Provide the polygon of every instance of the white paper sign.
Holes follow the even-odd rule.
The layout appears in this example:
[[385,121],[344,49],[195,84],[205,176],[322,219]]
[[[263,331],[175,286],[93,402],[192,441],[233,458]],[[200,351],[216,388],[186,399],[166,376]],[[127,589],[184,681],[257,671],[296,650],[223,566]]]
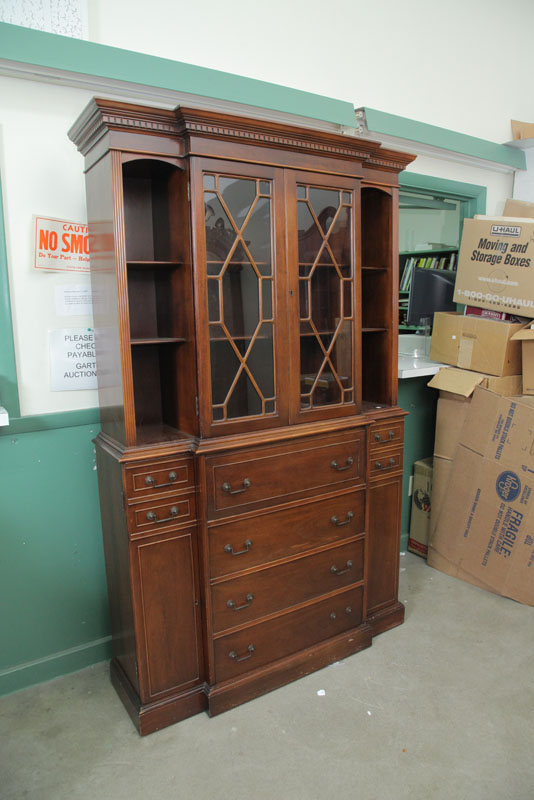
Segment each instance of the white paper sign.
[[58,271],[89,272],[89,237],[87,224],[53,218],[34,216],[34,267],[38,269]]
[[90,328],[73,328],[69,329],[58,329],[49,331],[49,343],[51,378],[51,391],[89,390],[97,388],[96,363],[94,337],[94,331]]
[[93,296],[90,286],[73,284],[55,286],[56,316],[88,315],[92,315],[93,311]]

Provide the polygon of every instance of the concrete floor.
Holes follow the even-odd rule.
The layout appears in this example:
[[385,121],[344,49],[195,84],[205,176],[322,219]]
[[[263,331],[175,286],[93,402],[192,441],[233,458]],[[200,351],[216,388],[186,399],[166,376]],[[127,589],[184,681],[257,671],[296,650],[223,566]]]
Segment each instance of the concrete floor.
[[488,593],[432,570],[419,558],[409,554],[401,558],[401,600],[406,604],[406,624],[376,638],[370,649],[211,720],[204,713],[145,738],[139,737],[108,680],[107,665],[101,664],[78,673],[0,699],[0,797],[4,800],[27,798],[34,800],[153,800],[331,800],[532,800],[534,796],[534,730],[532,621],[534,609]]

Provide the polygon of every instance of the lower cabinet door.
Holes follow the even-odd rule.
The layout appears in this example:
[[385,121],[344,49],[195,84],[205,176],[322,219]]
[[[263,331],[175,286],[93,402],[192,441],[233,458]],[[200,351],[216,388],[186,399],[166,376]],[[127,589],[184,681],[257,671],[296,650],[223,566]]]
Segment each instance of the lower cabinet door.
[[145,539],[131,544],[131,555],[134,609],[137,633],[138,668],[141,699],[145,703],[178,689],[184,689],[197,683],[202,679],[201,635],[197,585],[196,531],[188,529]]
[[368,555],[367,609],[367,617],[380,609],[397,600],[399,564],[401,495],[402,476],[397,476],[388,481],[370,485],[368,492],[369,504],[369,526],[367,539]]

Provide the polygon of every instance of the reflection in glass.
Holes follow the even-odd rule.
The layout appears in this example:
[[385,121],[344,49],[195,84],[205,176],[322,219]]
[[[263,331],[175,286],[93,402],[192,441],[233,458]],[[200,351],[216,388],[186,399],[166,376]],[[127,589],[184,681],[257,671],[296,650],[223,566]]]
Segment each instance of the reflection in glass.
[[223,309],[223,320],[231,337],[252,336],[258,325],[260,317],[259,280],[251,264],[229,264],[222,277]]
[[219,177],[219,191],[238,229],[241,229],[250,210],[256,196],[256,181],[239,178],[235,178]]

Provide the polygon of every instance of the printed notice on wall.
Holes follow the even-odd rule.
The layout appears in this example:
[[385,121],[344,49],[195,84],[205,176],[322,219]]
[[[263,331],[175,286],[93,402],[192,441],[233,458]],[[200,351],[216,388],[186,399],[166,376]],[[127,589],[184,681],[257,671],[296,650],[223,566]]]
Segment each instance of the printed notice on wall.
[[89,241],[88,228],[86,224],[46,217],[34,216],[34,267],[37,269],[53,271],[89,272]]
[[56,316],[64,316],[93,315],[93,294],[90,286],[75,284],[67,284],[65,285],[56,285],[55,290]]
[[49,330],[49,344],[51,379],[51,391],[63,391],[97,389],[94,331],[90,328],[71,328]]

